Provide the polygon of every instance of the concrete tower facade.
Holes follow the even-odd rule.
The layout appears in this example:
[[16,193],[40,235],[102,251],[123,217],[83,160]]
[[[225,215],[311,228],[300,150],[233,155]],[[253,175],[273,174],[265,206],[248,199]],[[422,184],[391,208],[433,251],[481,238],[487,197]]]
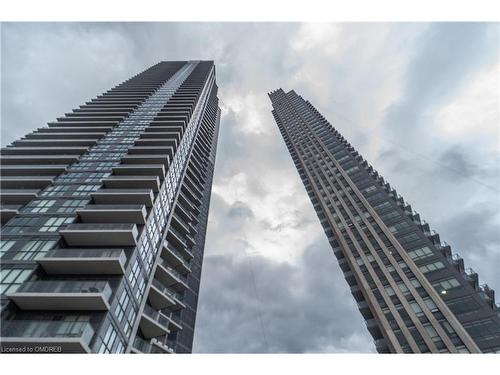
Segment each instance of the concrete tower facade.
[[43,127],[1,149],[1,214],[2,220],[1,259],[2,314],[1,345],[4,352],[38,352],[155,353],[190,352],[193,339],[207,220],[220,117],[214,64],[210,61],[177,61],[159,63]]
[[441,241],[439,237],[403,199],[312,105],[293,91],[287,93],[280,89],[269,94],[272,104],[274,117],[341,268],[378,351],[382,353],[413,353],[500,352],[500,310],[494,299],[494,291],[486,285],[478,285],[478,276],[473,270],[464,268],[463,259],[453,254],[449,245]]

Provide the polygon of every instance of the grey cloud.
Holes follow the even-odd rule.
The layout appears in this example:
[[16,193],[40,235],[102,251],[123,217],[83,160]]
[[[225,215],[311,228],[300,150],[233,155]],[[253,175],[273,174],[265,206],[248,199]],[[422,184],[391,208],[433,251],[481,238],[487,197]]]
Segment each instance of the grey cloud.
[[[480,272],[480,276],[481,282],[487,282],[492,286],[500,284],[500,275],[497,273],[500,266],[500,218],[498,214],[498,200],[497,205],[485,202],[464,210],[461,215],[448,218],[441,223],[440,228],[441,237],[448,241],[454,248],[465,260],[466,267],[471,267]],[[484,267],[484,264],[489,264],[489,267]]]
[[386,114],[385,126],[391,134],[397,134],[399,139],[411,141],[410,134],[419,130],[424,131],[430,131],[422,123],[429,122],[429,116],[433,109],[452,98],[458,89],[468,82],[475,71],[482,66],[488,65],[498,58],[498,49],[491,48],[492,44],[488,37],[490,30],[496,26],[484,23],[437,23],[429,26],[427,30],[417,41],[417,48],[404,76],[405,82],[400,100],[390,105]]
[[253,218],[254,214],[250,207],[243,202],[239,201],[235,201],[237,202],[232,203],[229,209],[228,216],[232,218]]
[[[351,311],[355,308],[353,299],[346,305],[339,297],[348,297],[348,286],[341,276],[341,272],[326,241],[322,239],[315,245],[308,248],[297,266],[274,262],[258,256],[244,257],[235,255],[215,256],[207,256],[204,267],[212,272],[204,272],[202,282],[202,291],[199,303],[199,317],[197,323],[198,335],[195,348],[197,352],[224,352],[291,353],[336,351],[351,352],[373,352],[373,347],[370,343],[369,335],[359,314],[351,315]],[[211,324],[216,324],[224,327],[225,335],[219,330],[211,330],[203,328]],[[204,290],[217,290],[219,293],[203,293]]]

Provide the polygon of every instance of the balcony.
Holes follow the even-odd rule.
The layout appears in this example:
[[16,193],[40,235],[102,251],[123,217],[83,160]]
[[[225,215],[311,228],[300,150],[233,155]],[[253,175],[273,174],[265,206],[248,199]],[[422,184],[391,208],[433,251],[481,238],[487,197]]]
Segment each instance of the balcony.
[[183,206],[179,204],[176,204],[175,207],[175,211],[174,211],[177,216],[185,221],[189,221],[193,219],[192,215],[186,210],[185,210]]
[[102,205],[97,204],[93,205],[88,205],[84,208],[76,211],[83,223],[125,223],[140,224],[144,225],[146,223],[147,213],[145,205],[114,205],[110,204]]
[[147,138],[146,139],[142,138],[135,141],[135,145],[138,146],[148,147],[157,146],[170,147],[177,148],[178,143],[175,139],[163,138],[157,138],[153,139]]
[[49,321],[25,320],[11,320],[2,322],[1,336],[1,346],[4,348],[22,348],[27,347],[35,350],[35,347],[52,346],[60,346],[63,353],[90,353],[90,343],[94,335],[94,330],[91,325],[87,322]]
[[36,155],[59,154],[76,154],[81,155],[87,151],[89,147],[71,147],[73,146],[65,147],[40,147],[42,146],[34,147],[11,147],[1,148],[0,153],[3,155]]
[[138,230],[136,224],[88,224],[74,223],[59,231],[62,237],[63,237],[69,247],[85,247],[128,246],[136,246],[138,235]]
[[5,155],[1,157],[1,163],[4,165],[15,165],[19,164],[26,165],[37,164],[35,165],[44,164],[69,164],[77,161],[80,155],[46,155],[28,156],[24,155],[20,156],[14,155]]
[[38,189],[2,189],[0,192],[0,198],[1,204],[6,205],[14,205],[12,204],[24,205],[32,200],[37,197],[38,192],[41,191]]
[[144,205],[147,207],[152,207],[154,200],[154,195],[152,189],[101,189],[97,191],[92,193],[91,196],[95,204],[137,204]]
[[153,279],[149,292],[148,296],[148,300],[154,308],[159,309],[164,309],[168,308],[174,310],[185,308],[185,305],[180,301],[180,297],[174,292],[167,287],[166,287],[157,280]]
[[183,205],[185,210],[194,214],[195,215],[199,215],[201,211],[200,211],[198,207],[197,207],[188,199],[181,188],[181,191],[179,195],[179,201],[181,205]]
[[60,174],[66,171],[67,164],[62,164],[58,165],[55,164],[51,165],[1,165],[1,172],[2,176],[55,176]]
[[374,318],[374,317],[367,302],[365,301],[358,301],[357,304],[358,308],[362,315],[365,320]]
[[38,262],[47,274],[70,274],[74,275],[81,274],[90,275],[94,274],[103,275],[123,275],[125,271],[126,257],[125,252],[121,249],[56,249],[47,253],[44,258],[39,259]]
[[142,189],[151,190],[155,193],[159,192],[160,185],[160,181],[158,176],[119,176],[113,175],[102,180],[105,188],[114,189]]
[[174,354],[174,350],[166,344],[162,342],[156,338],[151,338],[151,343],[153,346],[151,350],[151,353]]
[[18,214],[18,208],[22,206],[20,205],[2,205],[2,207],[0,207],[0,220],[2,225],[6,223],[11,219]]
[[175,140],[177,144],[180,142],[181,138],[180,134],[177,132],[169,131],[159,131],[159,128],[155,128],[150,131],[142,134],[141,139],[171,139]]
[[138,354],[142,353],[143,354],[154,354],[158,353],[171,354],[175,351],[169,347],[156,338],[153,338],[149,340],[146,340],[138,336],[134,339],[134,343],[132,348],[132,352]]
[[180,137],[181,138],[183,134],[183,130],[184,130],[182,126],[175,126],[170,124],[169,126],[164,126],[161,124],[156,123],[158,122],[152,122],[149,127],[145,129],[145,131],[144,135],[151,133],[177,133],[177,134],[179,138],[177,139],[180,143]]
[[185,233],[184,235],[182,234],[174,228],[173,229],[173,225],[172,225],[168,228],[167,239],[168,241],[172,243],[175,247],[180,248],[185,248],[188,246],[186,241],[185,238]]
[[168,155],[171,161],[172,160],[175,152],[175,151],[174,147],[170,146],[135,146],[131,148],[130,148],[128,152],[129,155],[140,154],[161,154]]
[[73,126],[69,127],[56,127],[38,128],[37,131],[39,133],[57,133],[62,132],[66,133],[70,132],[71,133],[76,132],[74,133],[91,132],[96,132],[106,133],[113,129],[112,128],[112,127],[80,127]]
[[172,224],[175,228],[175,229],[184,233],[188,233],[190,229],[189,224],[181,218],[180,217],[180,216],[174,213],[174,214],[172,218]]
[[196,205],[200,205],[201,203],[200,197],[192,190],[185,184],[182,185],[182,190],[191,201],[192,202]]
[[181,321],[179,317],[175,315],[174,316],[174,312],[162,312],[162,313],[169,321],[169,330],[172,332],[176,331],[181,330],[183,329]]
[[383,338],[383,335],[376,320],[377,319],[372,318],[374,319],[369,319],[365,321],[367,328],[370,333],[375,340]]
[[170,159],[168,155],[162,154],[131,154],[123,156],[121,160],[122,164],[126,165],[133,164],[163,164],[167,169],[170,164]]
[[165,168],[163,164],[122,164],[113,168],[114,175],[127,176],[158,176],[162,181],[165,176]]
[[169,320],[158,311],[154,309],[149,305],[145,305],[141,318],[140,323],[140,328],[142,333],[145,338],[149,339],[154,337],[163,336],[169,333],[170,331],[168,328]]
[[20,309],[25,310],[109,310],[109,302],[112,292],[108,282],[104,281],[88,281],[60,280],[48,281],[39,280],[35,281],[26,282],[19,287],[15,292],[7,295]]
[[64,139],[52,139],[48,140],[28,139],[23,139],[12,142],[17,147],[44,147],[58,145],[62,147],[73,146],[88,146],[86,147],[92,146],[96,143],[96,139]]
[[189,265],[185,260],[183,256],[180,252],[173,248],[171,244],[165,244],[162,248],[161,257],[166,260],[169,265],[173,267],[184,276],[187,273],[191,272]]
[[2,189],[42,189],[46,187],[52,183],[53,179],[49,177],[37,176],[12,176],[8,177],[3,175],[0,181]]
[[160,259],[158,266],[155,273],[155,278],[159,280],[163,284],[168,287],[170,287],[174,290],[179,292],[188,289],[187,278],[174,269],[165,261]]

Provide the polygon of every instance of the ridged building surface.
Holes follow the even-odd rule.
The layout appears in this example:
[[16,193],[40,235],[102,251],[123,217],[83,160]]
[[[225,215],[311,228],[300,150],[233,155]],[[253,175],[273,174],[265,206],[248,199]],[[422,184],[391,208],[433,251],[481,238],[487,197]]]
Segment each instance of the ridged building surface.
[[273,108],[273,115],[327,236],[369,331],[373,337],[377,351],[383,353],[413,353],[500,352],[500,309],[494,299],[494,291],[486,285],[479,285],[478,276],[473,270],[464,268],[464,262],[420,217],[328,121],[307,101],[293,91],[287,93],[280,89],[269,94]]
[[220,118],[214,64],[210,61],[180,61],[159,63],[43,127],[1,149],[1,267],[2,308],[1,341],[2,351],[19,352],[178,353],[191,352],[195,322],[206,229]]

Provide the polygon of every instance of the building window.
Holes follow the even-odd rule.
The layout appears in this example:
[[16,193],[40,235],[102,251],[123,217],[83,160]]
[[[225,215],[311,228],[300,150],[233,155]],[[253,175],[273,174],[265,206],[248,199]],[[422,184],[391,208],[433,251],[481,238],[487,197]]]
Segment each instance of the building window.
[[66,224],[71,223],[76,219],[72,217],[51,217],[45,222],[39,230],[41,232],[54,232],[58,231],[59,228]]
[[423,300],[426,305],[430,310],[431,312],[435,312],[439,311],[439,310],[435,304],[430,297],[425,297]]
[[0,240],[0,256],[3,257],[3,256],[16,242],[17,241],[11,240]]
[[459,287],[461,286],[460,282],[455,278],[449,278],[451,279],[443,280],[434,284],[433,283],[433,287],[438,291],[444,294],[448,290]]
[[63,202],[60,208],[58,208],[57,212],[62,213],[70,213],[74,212],[77,208],[85,206],[89,201],[90,200],[75,199],[73,200],[67,200]]
[[421,259],[429,256],[433,255],[433,253],[431,249],[427,246],[425,246],[420,248],[409,251],[408,254],[413,260]]
[[95,191],[99,189],[100,185],[80,185],[82,186],[78,186],[77,190],[72,193],[73,196],[86,196],[91,192]]
[[411,301],[410,304],[410,305],[417,316],[419,317],[424,315],[423,311],[419,304],[415,301]]
[[15,292],[19,287],[28,277],[33,270],[27,269],[5,268],[0,271],[0,294]]
[[35,241],[28,241],[23,247],[23,248],[16,252],[13,259],[20,260],[27,260],[38,259],[44,256],[49,250],[53,248],[57,241],[53,240],[49,241],[33,240]]
[[3,227],[3,231],[7,233],[22,233],[32,231],[34,230],[32,228],[36,226],[39,221],[39,217],[16,217],[9,221],[7,225]]
[[50,207],[57,201],[53,200],[35,200],[35,201],[31,203],[24,209],[23,208],[23,212],[36,213],[42,213],[47,212]]
[[445,266],[441,261],[438,261],[431,263],[419,267],[421,271],[425,274],[426,273],[432,272],[445,268]]

